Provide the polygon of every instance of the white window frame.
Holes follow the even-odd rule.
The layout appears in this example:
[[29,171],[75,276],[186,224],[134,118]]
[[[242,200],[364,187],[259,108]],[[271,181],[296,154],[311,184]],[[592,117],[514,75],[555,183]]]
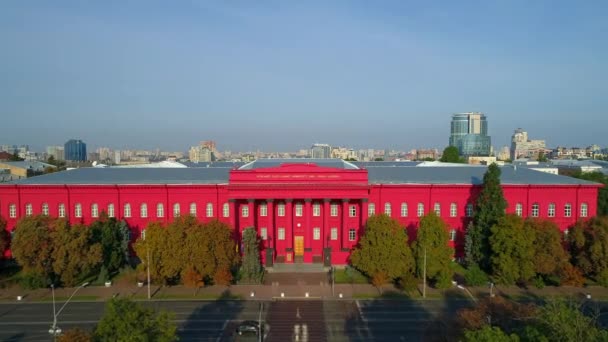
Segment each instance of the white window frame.
[[566,203],[564,206],[564,217],[571,217],[572,215],[572,207],[570,203]]
[[284,217],[285,215],[285,204],[283,203],[279,203],[277,206],[277,215],[280,217]]
[[465,213],[466,217],[473,217],[473,205],[472,203],[468,203],[465,207]]
[[197,215],[197,206],[196,202],[191,202],[189,206],[189,215],[192,217],[196,217]]
[[320,240],[321,234],[321,232],[320,227],[314,227],[313,230],[313,240]]
[[285,240],[285,228],[281,227],[280,226],[277,230],[277,239],[280,240]]
[[123,217],[128,218],[130,218],[132,214],[131,210],[131,206],[130,203],[126,203],[125,205],[124,203],[123,216]]
[[247,205],[243,205],[241,208],[241,217],[245,218],[249,217],[249,206]]
[[522,203],[516,203],[515,212],[517,216],[521,217],[523,214],[523,207]]
[[400,212],[401,210],[401,217],[408,217],[409,212],[408,208],[408,204],[406,202],[402,202],[401,205]]
[[42,214],[46,216],[49,216],[49,207],[48,202],[47,204],[46,202],[42,204]]
[[332,227],[330,231],[330,238],[333,242],[334,241],[338,240],[338,228],[336,227]]
[[316,217],[322,216],[321,215],[321,205],[318,203],[314,203],[313,206],[313,216]]
[[451,229],[450,232],[450,241],[456,241],[457,233],[456,229]]
[[539,217],[540,210],[540,206],[539,203],[534,203],[532,204],[531,217]]
[[436,215],[436,216],[441,217],[441,204],[439,202],[435,202],[434,205],[434,211]]
[[[108,217],[110,218],[114,218],[115,216],[115,207],[113,203],[109,203],[107,209],[108,213]],[[62,217],[61,215],[60,217]],[[60,208],[61,210],[61,207]]]
[[11,218],[15,218],[17,217],[17,213],[16,206],[15,204],[10,204],[9,207],[9,217]]
[[143,218],[147,218],[148,216],[147,203],[141,203],[140,206],[140,217]]
[[548,217],[555,217],[556,210],[555,203],[550,203],[548,206]]
[[588,204],[586,203],[581,203],[580,212],[580,217],[585,217],[585,219],[588,215]]
[[158,203],[156,207],[156,214],[157,218],[163,218],[164,216],[164,204],[162,203]]
[[391,217],[392,213],[392,207],[390,202],[386,202],[384,208],[384,214],[385,214],[390,217]]
[[457,203],[452,202],[450,205],[450,217],[457,217],[457,210],[458,206]]
[[564,238],[564,240],[567,240],[569,233],[569,229],[565,229],[563,232]]
[[223,217],[226,218],[230,217],[230,207],[229,203],[224,203],[223,206]]
[[298,217],[302,217],[303,215],[303,205],[300,203],[296,203],[295,206],[295,216]]
[[82,205],[80,203],[76,203],[75,206],[74,210],[75,212],[75,218],[81,218],[82,216]]
[[338,215],[338,204],[331,204],[330,207],[330,216],[335,217],[339,216]]
[[368,206],[368,216],[372,216],[375,215],[375,203],[369,203]]
[[417,217],[421,217],[424,216],[424,204],[421,202],[420,201],[417,205]]
[[[214,217],[213,203],[209,202],[206,204],[206,208],[205,213],[207,218],[211,218]],[[195,208],[195,214],[193,215],[196,215],[196,210]],[[195,207],[196,209],[196,204]]]
[[349,205],[349,217],[356,217],[357,212],[357,208],[356,205]]
[[98,218],[99,216],[99,212],[98,205],[97,203],[93,203],[91,206],[91,217],[94,218]]
[[181,208],[180,203],[174,203],[173,206],[173,217],[176,217],[174,218],[180,217],[181,213]]
[[27,203],[25,206],[25,210],[26,216],[32,216],[33,214],[33,207],[31,203]]
[[265,227],[261,227],[260,230],[260,236],[262,240],[267,240],[268,236],[267,232],[267,228]]
[[356,229],[354,228],[350,228],[349,231],[349,241],[352,242],[356,241]]
[[261,203],[259,207],[259,211],[260,217],[264,217],[268,216],[268,207],[266,203]]

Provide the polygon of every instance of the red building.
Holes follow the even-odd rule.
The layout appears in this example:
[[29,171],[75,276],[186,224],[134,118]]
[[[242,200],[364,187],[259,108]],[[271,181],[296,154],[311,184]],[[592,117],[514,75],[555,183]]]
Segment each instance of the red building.
[[[91,223],[103,211],[128,223],[134,240],[150,221],[169,221],[180,215],[193,215],[203,222],[218,219],[231,225],[239,238],[244,228],[255,227],[264,244],[263,257],[267,265],[277,262],[322,262],[334,264],[346,264],[352,248],[356,245],[368,217],[383,212],[400,221],[413,239],[421,216],[433,210],[449,225],[451,242],[458,256],[463,254],[464,234],[486,170],[485,166],[424,167],[411,163],[351,163],[333,159],[266,159],[255,161],[237,168],[213,164],[198,168],[84,168],[25,179],[0,186],[0,215],[7,220],[9,230],[13,229],[19,218],[29,215],[44,214],[66,218],[73,223]],[[527,217],[551,218],[564,232],[580,218],[595,216],[599,184],[522,168],[502,167],[501,183],[508,203],[507,212]]]

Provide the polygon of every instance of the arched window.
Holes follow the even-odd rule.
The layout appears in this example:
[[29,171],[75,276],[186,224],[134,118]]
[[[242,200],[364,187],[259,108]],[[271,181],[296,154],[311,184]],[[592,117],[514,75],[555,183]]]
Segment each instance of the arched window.
[[206,206],[206,217],[209,217],[207,218],[213,217],[214,213],[213,212],[213,204],[211,203],[207,203]]
[[580,209],[580,217],[587,217],[588,215],[588,207],[587,203],[582,203]]
[[516,205],[515,212],[517,216],[521,217],[523,214],[523,205],[521,203],[517,203]]
[[401,217],[407,217],[408,215],[408,207],[407,203],[403,202],[402,204],[401,202]]
[[424,216],[424,204],[422,203],[418,203],[417,208],[417,216],[420,217]]
[[180,204],[178,203],[174,203],[173,208],[173,217],[179,217],[180,215]]
[[554,203],[550,203],[548,206],[548,217],[555,217],[555,205]]
[[108,217],[113,218],[115,217],[115,208],[113,203],[109,203],[107,209],[108,213]]
[[80,203],[76,203],[78,204],[75,204],[75,217],[77,218],[81,218],[82,216],[82,207]]
[[223,217],[227,218],[228,217],[230,216],[230,208],[228,203],[224,203],[223,206]]
[[28,203],[25,206],[25,210],[26,216],[32,216],[33,212],[33,209],[32,204]]
[[161,218],[164,217],[164,205],[162,203],[158,203],[157,206],[156,210],[156,214],[157,218]]
[[125,203],[127,204],[124,204],[124,208],[123,217],[128,218],[132,217],[131,216],[131,205],[129,203]]
[[466,209],[466,217],[472,217],[473,215],[473,204],[469,203],[466,206],[465,211]]
[[62,202],[58,207],[58,215],[60,218],[64,218],[66,215],[65,205]]
[[434,205],[434,210],[435,214],[439,217],[441,216],[441,207],[440,203],[436,202]]
[[538,203],[534,203],[532,206],[532,210],[531,215],[533,217],[537,217],[539,216],[539,212],[540,208]]
[[196,217],[197,215],[197,206],[195,202],[191,202],[193,203],[190,203],[190,211],[189,209],[190,214],[192,217]]
[[143,218],[147,218],[148,216],[148,210],[147,205],[146,203],[142,203],[140,206],[140,217]]
[[457,217],[457,204],[455,203],[451,203],[450,206],[450,217]]
[[392,212],[391,205],[391,204],[387,202],[388,203],[385,203],[384,213],[388,216],[390,217],[391,215],[391,210]]
[[48,203],[43,203],[42,206],[42,214],[48,216],[49,214],[49,208]]
[[91,217],[96,218],[99,216],[98,204],[97,203],[93,203],[91,206]]
[[16,213],[16,205],[14,204],[10,204],[9,207],[9,217],[12,218],[16,218],[17,214]]
[[571,205],[570,203],[566,203],[564,207],[564,216],[567,217],[571,217],[572,209]]

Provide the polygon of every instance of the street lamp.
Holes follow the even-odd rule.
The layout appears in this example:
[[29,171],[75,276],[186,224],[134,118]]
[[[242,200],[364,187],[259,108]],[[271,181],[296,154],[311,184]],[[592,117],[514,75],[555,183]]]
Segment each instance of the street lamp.
[[[150,281],[150,251],[148,243],[146,243],[147,255],[147,263],[146,261],[147,267],[147,288],[148,300],[152,299],[151,298]],[[146,232],[145,228],[142,232],[144,242],[146,239]]]
[[61,334],[62,330],[57,326],[57,319],[59,315],[76,293],[79,290],[89,284],[89,282],[86,282],[76,288],[67,300],[63,305],[57,313],[55,309],[56,308],[54,290],[54,284],[51,284],[53,300],[53,324],[49,330],[49,333],[54,336],[53,337],[55,340],[57,336]]

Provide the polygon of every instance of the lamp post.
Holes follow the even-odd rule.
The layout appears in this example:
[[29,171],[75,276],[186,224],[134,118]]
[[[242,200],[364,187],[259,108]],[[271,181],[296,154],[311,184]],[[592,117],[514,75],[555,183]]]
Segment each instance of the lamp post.
[[79,290],[89,284],[89,282],[85,282],[74,290],[73,292],[67,300],[63,305],[57,313],[55,310],[55,301],[54,288],[54,284],[51,285],[52,290],[53,302],[53,324],[49,330],[49,334],[53,335],[53,339],[55,340],[57,336],[61,334],[62,330],[57,326],[57,320],[59,315],[76,293]]
[[[147,255],[147,263],[146,261],[147,267],[147,290],[148,300],[152,299],[151,298],[150,279],[150,251],[148,243],[146,243]],[[143,235],[143,239],[145,242],[146,238],[146,230],[143,230],[142,235]]]
[[423,272],[423,298],[426,298],[426,274],[427,258],[426,247],[424,247]]

